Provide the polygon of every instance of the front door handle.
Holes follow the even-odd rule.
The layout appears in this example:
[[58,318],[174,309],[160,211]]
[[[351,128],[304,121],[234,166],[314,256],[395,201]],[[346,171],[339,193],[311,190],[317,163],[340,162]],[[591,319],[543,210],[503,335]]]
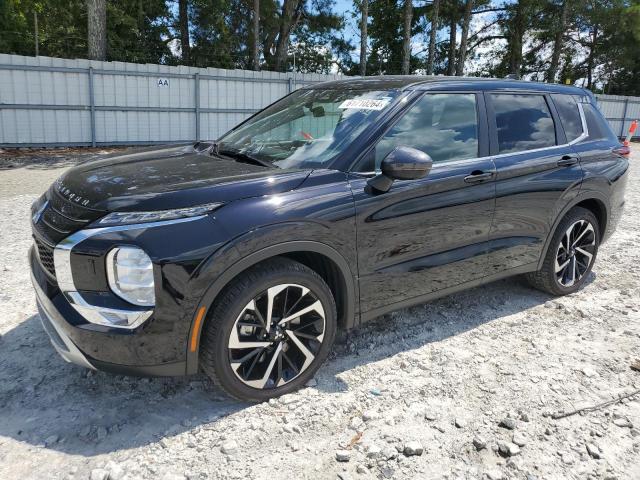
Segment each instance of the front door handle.
[[488,172],[477,170],[471,173],[471,174],[464,177],[464,181],[467,183],[477,183],[489,180],[494,176],[494,172]]
[[569,155],[565,155],[559,160],[558,160],[557,164],[559,167],[572,166],[577,164],[578,162],[578,158]]

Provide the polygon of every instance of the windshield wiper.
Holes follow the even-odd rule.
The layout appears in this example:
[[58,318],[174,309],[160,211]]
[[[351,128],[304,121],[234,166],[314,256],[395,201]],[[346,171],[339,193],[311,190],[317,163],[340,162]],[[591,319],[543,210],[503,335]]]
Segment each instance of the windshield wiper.
[[274,165],[267,161],[262,160],[245,153],[233,150],[227,150],[224,149],[215,151],[218,156],[227,157],[237,161],[245,163],[249,163],[270,168],[274,168]]

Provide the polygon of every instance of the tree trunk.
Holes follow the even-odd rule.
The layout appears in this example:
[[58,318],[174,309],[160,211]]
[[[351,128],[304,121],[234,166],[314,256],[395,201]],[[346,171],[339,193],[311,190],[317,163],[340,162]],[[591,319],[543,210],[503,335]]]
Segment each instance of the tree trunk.
[[591,89],[593,85],[593,74],[595,59],[595,52],[597,43],[598,35],[598,26],[593,26],[592,36],[588,60],[587,65],[587,84],[586,88]]
[[432,76],[433,71],[435,52],[436,40],[438,25],[440,0],[434,0],[433,5],[433,17],[431,23],[431,27],[428,58],[427,65],[427,74]]
[[552,56],[549,69],[547,73],[547,82],[553,83],[555,82],[560,58],[563,47],[564,31],[566,27],[568,11],[568,0],[564,0],[561,7],[561,13],[559,22],[554,38],[554,43]]
[[465,5],[461,37],[460,47],[458,55],[458,61],[456,69],[456,76],[462,76],[464,72],[464,66],[466,58],[467,44],[470,23],[474,0],[467,0]]
[[288,50],[291,31],[294,29],[301,17],[303,0],[284,0],[280,22],[275,52],[275,71],[285,71],[288,55]]
[[190,45],[189,30],[188,7],[188,0],[179,0],[179,24],[181,47],[181,57],[183,65],[190,65]]
[[517,79],[521,79],[521,70],[523,54],[523,37],[527,26],[526,23],[524,11],[524,6],[522,2],[518,2],[516,5],[516,10],[514,16],[511,21],[512,23],[511,32],[508,40],[509,64],[509,73]]
[[457,27],[457,21],[456,16],[452,13],[450,24],[450,30],[449,49],[448,56],[447,75],[452,76],[455,72],[456,47]]
[[88,58],[94,60],[106,60],[107,41],[106,38],[106,0],[87,0],[88,34]]
[[411,31],[413,11],[412,0],[405,0],[404,7],[404,16],[403,39],[402,67],[401,72],[404,75],[408,75],[410,72],[411,46]]
[[360,29],[361,36],[360,57],[360,75],[364,77],[365,75],[366,77],[367,48],[368,39],[367,35],[368,17],[368,0],[361,0],[362,2],[361,22]]
[[253,70],[258,71],[260,68],[260,56],[259,51],[260,29],[260,0],[253,0],[253,30],[252,34],[253,38],[252,47],[252,66]]

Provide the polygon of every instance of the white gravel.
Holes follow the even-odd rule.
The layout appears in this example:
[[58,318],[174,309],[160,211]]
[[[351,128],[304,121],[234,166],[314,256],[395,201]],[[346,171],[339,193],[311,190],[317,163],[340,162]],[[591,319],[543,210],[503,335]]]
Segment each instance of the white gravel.
[[[640,356],[640,170],[633,164],[627,192],[627,211],[617,232],[601,250],[591,282],[579,293],[558,300],[531,289],[519,278],[502,281],[389,315],[344,337],[310,388],[264,404],[250,405],[231,401],[201,377],[182,379],[142,379],[90,372],[64,362],[54,351],[40,325],[29,280],[26,253],[30,244],[29,205],[62,170],[55,163],[42,169],[27,164],[0,172],[0,479],[169,479],[244,478],[269,479],[441,479],[640,479],[640,395],[596,411],[554,420],[550,414],[596,404],[640,388],[640,375],[628,366]],[[640,161],[640,149],[636,147],[632,163]]]

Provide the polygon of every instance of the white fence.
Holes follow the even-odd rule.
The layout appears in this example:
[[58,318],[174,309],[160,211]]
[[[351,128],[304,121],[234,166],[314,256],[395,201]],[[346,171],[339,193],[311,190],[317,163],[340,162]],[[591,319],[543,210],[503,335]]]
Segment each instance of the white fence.
[[[605,117],[606,117],[615,133],[620,137],[624,137],[627,135],[630,125],[633,120],[640,120],[640,97],[597,94],[596,96],[599,106]],[[640,130],[636,130],[634,137],[640,136]]]
[[80,146],[173,143],[216,138],[253,113],[300,86],[339,78],[334,75],[300,74],[170,66],[21,56],[0,54],[0,146]]
[[[33,57],[0,54],[0,147],[128,145],[189,142],[204,139],[215,139],[251,114],[300,86],[340,78],[334,75],[278,73],[159,65]],[[617,134],[624,137],[632,120],[640,118],[640,97],[597,95],[598,103]]]

